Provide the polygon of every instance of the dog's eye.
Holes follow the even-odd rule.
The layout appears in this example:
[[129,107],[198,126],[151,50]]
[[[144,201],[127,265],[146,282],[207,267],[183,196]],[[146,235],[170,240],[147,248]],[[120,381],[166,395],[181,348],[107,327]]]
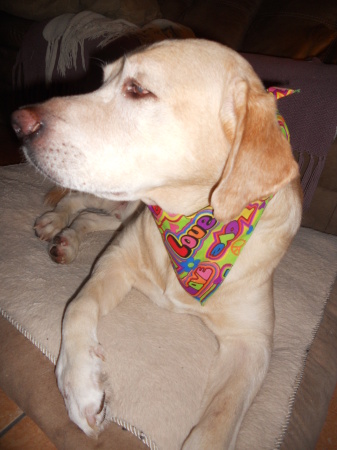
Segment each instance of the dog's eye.
[[144,88],[136,81],[132,79],[130,79],[124,83],[123,90],[124,95],[127,96],[138,99],[143,98],[147,96],[154,96],[149,90]]

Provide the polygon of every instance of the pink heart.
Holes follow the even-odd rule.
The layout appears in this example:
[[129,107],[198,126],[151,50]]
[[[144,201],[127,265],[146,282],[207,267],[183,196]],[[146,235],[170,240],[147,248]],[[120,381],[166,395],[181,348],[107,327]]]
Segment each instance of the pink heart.
[[179,230],[179,225],[178,225],[171,223],[170,224],[170,229],[173,233],[177,233]]
[[212,270],[209,268],[203,268],[201,267],[196,269],[196,273],[202,278],[205,280],[208,280],[212,274]]

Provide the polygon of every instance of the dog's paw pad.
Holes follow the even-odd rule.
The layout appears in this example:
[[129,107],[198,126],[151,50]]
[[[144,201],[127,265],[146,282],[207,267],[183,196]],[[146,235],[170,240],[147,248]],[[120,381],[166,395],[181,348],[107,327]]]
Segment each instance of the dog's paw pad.
[[71,229],[67,228],[60,233],[54,237],[49,247],[49,252],[51,259],[55,262],[59,264],[68,264],[72,262],[76,257],[78,253],[79,244],[79,240],[75,231]]
[[69,242],[66,236],[61,235],[63,234],[57,234],[53,239],[53,244],[56,246],[68,246],[69,244]]

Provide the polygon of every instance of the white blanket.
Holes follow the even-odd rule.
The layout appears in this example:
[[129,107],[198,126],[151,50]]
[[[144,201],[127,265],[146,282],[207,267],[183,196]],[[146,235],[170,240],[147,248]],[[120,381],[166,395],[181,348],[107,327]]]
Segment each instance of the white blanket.
[[[102,319],[99,325],[99,338],[108,353],[106,368],[109,379],[109,400],[114,420],[122,424],[153,448],[172,450],[178,449],[199,415],[199,407],[209,368],[217,350],[217,343],[212,333],[196,317],[175,314],[157,307],[136,291],[132,291],[125,301],[112,313]],[[21,331],[54,363],[59,352],[61,321],[66,303],[81,285],[99,252],[109,240],[109,233],[91,234],[82,245],[77,260],[69,266],[60,266],[50,261],[45,244],[36,238],[32,228],[36,217],[43,212],[43,196],[51,185],[27,165],[0,168],[0,245],[0,308],[2,315]],[[244,420],[237,443],[237,449],[273,449],[280,445],[291,411],[293,399],[302,374],[306,355],[320,322],[325,304],[337,271],[337,238],[307,229],[301,229],[275,274],[275,298],[276,320],[274,349],[270,369],[265,382]]]

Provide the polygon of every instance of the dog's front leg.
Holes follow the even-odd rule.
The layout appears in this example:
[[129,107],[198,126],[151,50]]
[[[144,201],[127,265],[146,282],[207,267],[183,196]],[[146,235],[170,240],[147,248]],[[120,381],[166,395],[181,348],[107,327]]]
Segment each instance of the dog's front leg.
[[125,296],[133,285],[132,272],[132,264],[129,260],[128,240],[121,238],[119,244],[114,245],[101,259],[94,273],[80,293],[68,306],[65,312],[62,329],[62,343],[56,369],[57,382],[64,399],[70,417],[87,435],[96,435],[102,426],[105,414],[104,390],[102,372],[102,360],[104,360],[104,352],[97,338],[97,326],[100,315],[105,314],[114,308]]
[[241,338],[237,336],[228,336],[219,340],[220,346],[216,361],[210,370],[208,384],[204,397],[205,403],[202,408],[203,412],[199,423],[192,429],[183,446],[183,450],[225,450],[234,449],[238,432],[244,416],[261,385],[267,371],[271,345],[267,338],[263,337],[255,339],[247,338]]
[[209,372],[207,384],[200,411],[200,420],[191,431],[183,446],[183,450],[202,449],[223,450],[234,449],[238,432],[245,414],[257,393],[267,373],[271,354],[274,324],[274,314],[271,277],[255,289],[250,289],[253,281],[248,279],[244,286],[239,289],[237,283],[228,284],[221,297],[217,306],[212,310],[212,304],[205,306],[204,322],[215,334],[218,340],[219,346],[218,352]]

